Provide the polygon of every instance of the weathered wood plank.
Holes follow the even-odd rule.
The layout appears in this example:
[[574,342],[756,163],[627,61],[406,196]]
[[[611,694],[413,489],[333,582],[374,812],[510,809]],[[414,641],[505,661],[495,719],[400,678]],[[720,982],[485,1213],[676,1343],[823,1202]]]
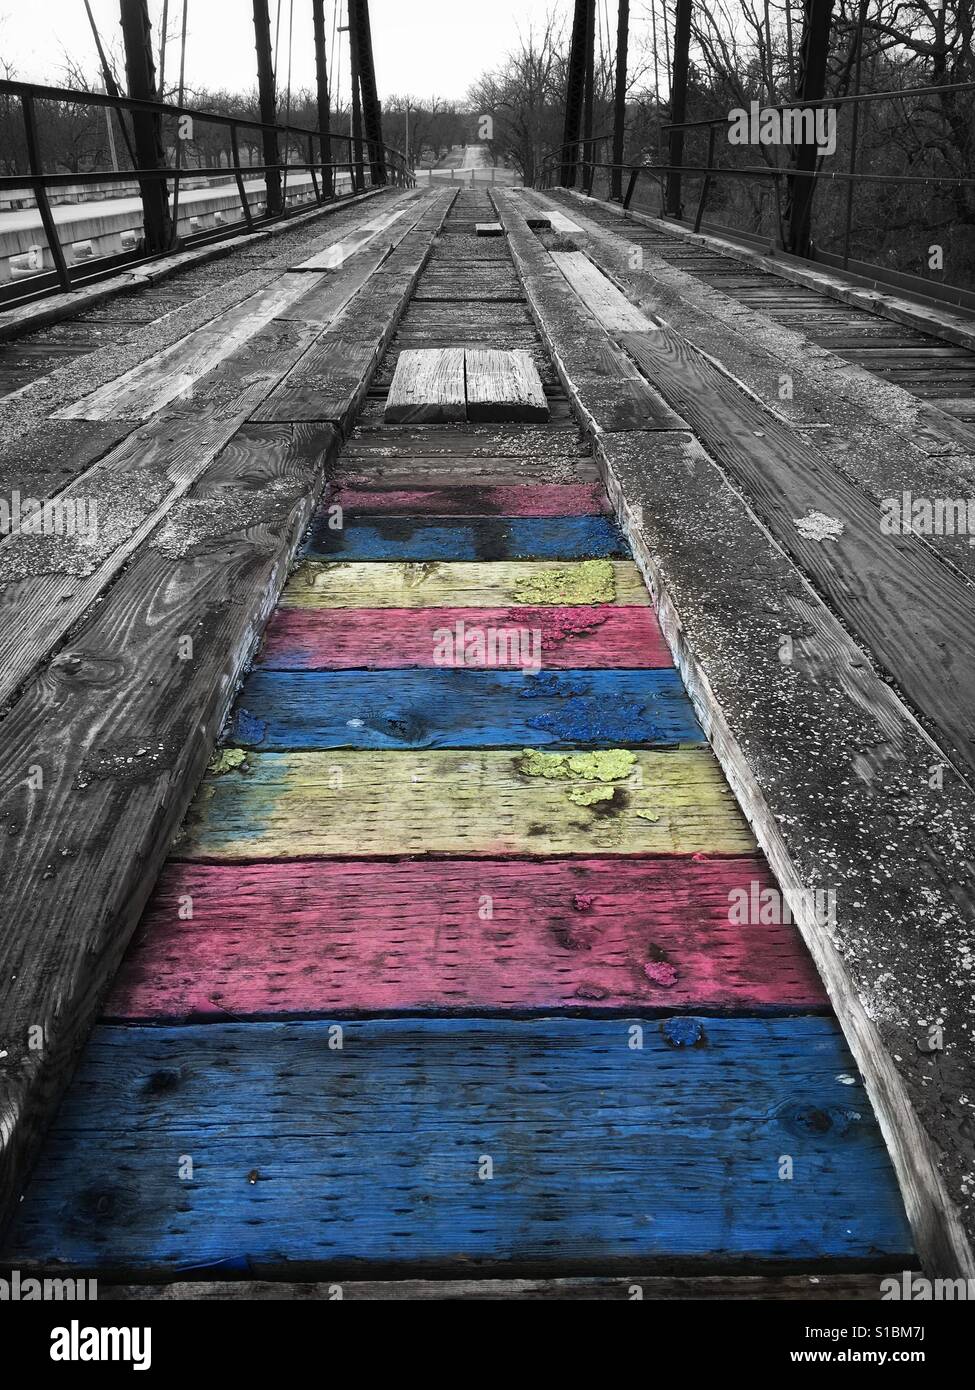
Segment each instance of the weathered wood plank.
[[564,516],[548,518],[481,517],[473,519],[430,519],[420,516],[346,516],[335,511],[336,501],[330,498],[326,508],[315,520],[306,554],[310,559],[338,557],[354,561],[423,561],[428,560],[477,561],[545,559],[629,558],[629,550],[616,524],[603,516]]
[[755,842],[708,749],[680,751],[560,754],[505,751],[326,752],[221,754],[202,785],[173,851],[176,858],[237,861],[307,857],[375,857],[421,854],[488,855],[753,853]]
[[466,373],[467,417],[470,421],[547,421],[549,409],[538,371],[529,353],[522,350],[506,351],[469,347],[465,354]]
[[329,609],[336,608],[496,607],[520,605],[560,607],[610,603],[640,606],[650,605],[649,595],[634,564],[625,561],[593,560],[561,563],[556,561],[500,561],[488,563],[438,562],[325,562],[306,560],[290,579],[281,600],[285,607]]
[[621,340],[637,361],[686,416],[708,450],[744,484],[776,538],[804,569],[932,726],[969,777],[975,775],[975,735],[971,715],[971,693],[975,686],[975,592],[916,536],[885,534],[880,504],[856,487],[842,472],[727,379],[695,349],[665,327],[650,334],[624,334]]
[[[185,504],[194,526],[145,545],[71,642],[27,688],[0,725],[0,823],[5,851],[0,861],[0,893],[9,925],[0,935],[0,1010],[4,1059],[0,1074],[0,1221],[16,1206],[37,1141],[64,1089],[79,1049],[138,920],[170,841],[203,770],[232,695],[276,599],[322,483],[322,457],[338,443],[334,431],[286,428],[255,438],[251,477],[264,461],[267,482],[238,493],[230,510],[221,505],[226,481],[221,477],[212,498],[203,480]],[[303,469],[284,466],[281,453],[303,460]],[[43,793],[30,771],[33,766],[43,775]]]
[[463,347],[438,349],[406,349],[400,352],[384,412],[387,423],[415,424],[466,421],[465,371],[465,355]]
[[285,274],[265,290],[261,290],[172,345],[81,400],[57,412],[56,418],[97,420],[116,419],[146,420],[191,388],[196,381],[249,341],[262,328],[278,317],[308,289],[308,280],[300,275]]
[[[632,1301],[636,1296],[648,1301],[851,1301],[880,1301],[882,1276],[876,1273],[775,1276],[655,1276],[632,1273],[625,1277],[528,1279],[438,1280],[341,1281],[341,1297],[346,1301],[542,1301]],[[126,1301],[335,1301],[337,1283],[291,1283],[283,1281],[212,1281],[117,1285],[99,1284],[99,1302]]]
[[390,486],[357,484],[344,479],[329,490],[329,505],[341,508],[344,514],[353,516],[386,514],[417,515],[429,518],[455,516],[480,517],[554,517],[596,515],[609,510],[604,490],[598,483],[524,485],[481,487],[464,482],[440,486],[432,484],[410,488],[397,488]]
[[732,902],[776,889],[762,859],[662,859],[362,862],[296,861],[286,865],[168,865],[105,1007],[106,1017],[122,1020],[330,1013],[501,1010],[729,1009],[752,1012],[827,1009],[827,997],[793,924],[733,921]]
[[[502,650],[517,649],[525,671],[494,670],[486,639],[483,669],[403,671],[392,682],[386,671],[290,673],[263,670],[251,673],[239,697],[227,741],[238,747],[268,751],[340,748],[363,749],[536,747],[561,748],[701,744],[704,738],[674,670],[611,671],[569,670],[559,674],[540,671],[542,634],[511,628]],[[455,656],[458,641],[454,631],[442,627],[434,652]],[[472,634],[463,626],[462,652]]]
[[551,258],[582,301],[607,331],[614,334],[632,332],[647,333],[657,326],[635,307],[607,276],[602,273],[587,256],[580,252],[553,252]]
[[503,229],[500,223],[496,222],[486,222],[475,224],[475,235],[478,237],[503,237]]
[[488,639],[493,631],[497,648],[497,669],[522,667],[521,637],[516,648],[498,642],[498,633],[524,632],[530,642],[535,631],[540,633],[542,669],[593,668],[663,668],[673,663],[651,607],[616,606],[534,607],[529,605],[514,608],[322,609],[278,608],[269,625],[257,663],[265,668],[283,670],[390,669],[433,666],[443,646],[442,632],[461,629],[462,641],[454,643],[453,665],[467,666],[467,651],[476,662],[478,637]]
[[[408,208],[399,208],[388,213],[382,214],[370,219],[354,232],[294,266],[295,271],[333,271],[344,266],[350,258],[406,214]],[[414,219],[418,220],[419,208]]]
[[[60,493],[56,503],[62,517],[83,515],[94,526],[65,535],[55,528],[39,535],[22,531],[0,540],[0,705],[10,698],[96,601],[101,593],[210,465],[239,428],[249,409],[268,389],[260,379],[237,390],[237,411],[229,416],[203,419],[173,411],[136,431]],[[105,499],[112,503],[107,517]]]
[[[280,1269],[438,1266],[595,1271],[689,1258],[715,1265],[744,1260],[816,1263],[837,1259],[904,1266],[912,1247],[886,1154],[836,1023],[819,1017],[733,1020],[684,1016],[670,1019],[434,1020],[346,1021],[340,1049],[327,1021],[98,1029],[18,1215],[6,1254],[19,1267],[60,1260],[78,1269],[123,1268],[134,1272],[246,1265],[256,1275]],[[778,1178],[783,1151],[793,1158],[793,1180]],[[193,1179],[180,1176],[179,1155],[193,1156]]]

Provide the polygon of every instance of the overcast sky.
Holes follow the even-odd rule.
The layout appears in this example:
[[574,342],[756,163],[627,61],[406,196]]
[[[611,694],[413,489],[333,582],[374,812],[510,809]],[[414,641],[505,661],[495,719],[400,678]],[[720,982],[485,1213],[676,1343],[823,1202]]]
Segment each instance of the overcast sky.
[[[571,0],[369,0],[380,97],[396,94],[463,98],[470,84],[486,69],[496,65],[530,25],[541,26],[548,11],[571,16]],[[0,57],[13,65],[22,80],[62,81],[63,54],[67,52],[95,75],[97,58],[82,0],[0,0]],[[188,0],[186,75],[189,88],[248,89],[256,80],[251,0]],[[297,88],[314,86],[314,62],[311,0],[293,0],[292,86]],[[89,0],[104,42],[120,43],[118,0]],[[182,0],[169,0],[167,87],[177,71]],[[278,79],[282,93],[285,85],[289,0],[280,0],[281,50]],[[156,42],[164,0],[149,0]],[[347,46],[342,40],[342,95],[349,91]],[[331,46],[333,0],[326,0],[326,18]],[[272,40],[279,0],[270,0]],[[615,4],[608,5],[615,25]]]

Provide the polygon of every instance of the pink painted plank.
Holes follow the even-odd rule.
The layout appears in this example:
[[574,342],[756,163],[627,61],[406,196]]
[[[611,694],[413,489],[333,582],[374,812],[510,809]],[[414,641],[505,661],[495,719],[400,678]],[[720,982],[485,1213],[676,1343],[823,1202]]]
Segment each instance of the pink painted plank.
[[583,1008],[802,1009],[826,1007],[825,993],[794,925],[743,925],[733,918],[731,891],[758,892],[774,887],[766,864],[759,858],[636,858],[619,860],[311,862],[232,866],[169,864],[108,1002],[109,1017],[143,1018],[377,1011]]
[[601,483],[494,486],[466,486],[417,487],[408,489],[370,486],[361,477],[338,482],[328,495],[326,506],[340,505],[347,512],[368,514],[395,513],[427,517],[460,515],[489,516],[551,517],[609,513],[610,506]]
[[[604,668],[660,669],[674,665],[652,607],[604,606],[565,607],[378,609],[311,610],[279,608],[271,619],[257,664],[274,670],[385,669],[441,665],[435,656],[446,644],[434,634],[456,631],[461,621],[466,635],[477,629],[518,628],[541,632],[541,664],[543,669]],[[460,651],[463,644],[454,642],[454,649]]]

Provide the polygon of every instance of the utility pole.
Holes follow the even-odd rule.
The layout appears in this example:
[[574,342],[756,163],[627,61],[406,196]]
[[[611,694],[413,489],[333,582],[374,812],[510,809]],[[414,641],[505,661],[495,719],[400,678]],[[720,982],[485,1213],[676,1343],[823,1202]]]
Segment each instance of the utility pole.
[[579,144],[587,69],[586,36],[589,31],[589,16],[594,0],[575,0],[572,33],[568,67],[560,183],[563,187],[573,187],[576,180]]
[[331,155],[330,122],[330,99],[327,75],[324,0],[313,0],[313,21],[316,68],[317,104],[321,162],[323,167],[323,189],[325,196],[331,196],[334,190],[334,182]]
[[[253,0],[253,9],[258,76],[260,119],[267,126],[276,126],[276,91],[272,57],[268,0]],[[266,210],[269,216],[279,215],[282,210],[282,200],[279,145],[277,130],[263,130],[262,136],[263,162],[265,166]]]
[[[686,101],[688,78],[692,0],[677,0],[675,22],[670,108],[670,119],[673,124],[683,122],[686,117]],[[671,129],[669,141],[669,164],[678,170],[667,175],[665,212],[672,217],[680,217],[683,212],[680,167],[683,161],[685,131],[681,129]]]
[[349,15],[350,37],[354,32],[360,83],[362,116],[366,140],[369,146],[372,184],[378,186],[386,182],[380,102],[378,98],[371,34],[368,0],[349,0]]
[[[132,117],[136,166],[143,173],[138,179],[142,201],[146,252],[167,251],[173,243],[174,229],[169,210],[166,176],[153,176],[151,171],[166,169],[160,114],[146,111],[133,111]],[[129,98],[145,101],[158,101],[147,0],[121,0],[121,23],[125,53],[127,86]]]
[[[823,99],[825,93],[829,44],[834,0],[804,0],[804,17],[799,59],[799,71],[796,92],[796,105]],[[811,248],[811,221],[817,154],[817,147],[813,142],[793,146],[791,163],[799,176],[787,176],[787,195],[784,219],[786,226],[786,249],[796,255],[809,256]]]
[[616,201],[622,201],[622,163],[624,155],[624,146],[626,110],[628,48],[629,0],[619,0],[614,103],[614,127],[610,198]]

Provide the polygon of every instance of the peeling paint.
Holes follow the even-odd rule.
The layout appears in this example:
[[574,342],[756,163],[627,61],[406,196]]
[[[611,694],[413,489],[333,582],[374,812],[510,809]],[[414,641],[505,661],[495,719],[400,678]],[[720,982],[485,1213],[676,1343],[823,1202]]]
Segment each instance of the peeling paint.
[[242,768],[246,762],[248,754],[245,750],[237,748],[224,748],[216,751],[211,758],[207,770],[211,775],[219,776]]

